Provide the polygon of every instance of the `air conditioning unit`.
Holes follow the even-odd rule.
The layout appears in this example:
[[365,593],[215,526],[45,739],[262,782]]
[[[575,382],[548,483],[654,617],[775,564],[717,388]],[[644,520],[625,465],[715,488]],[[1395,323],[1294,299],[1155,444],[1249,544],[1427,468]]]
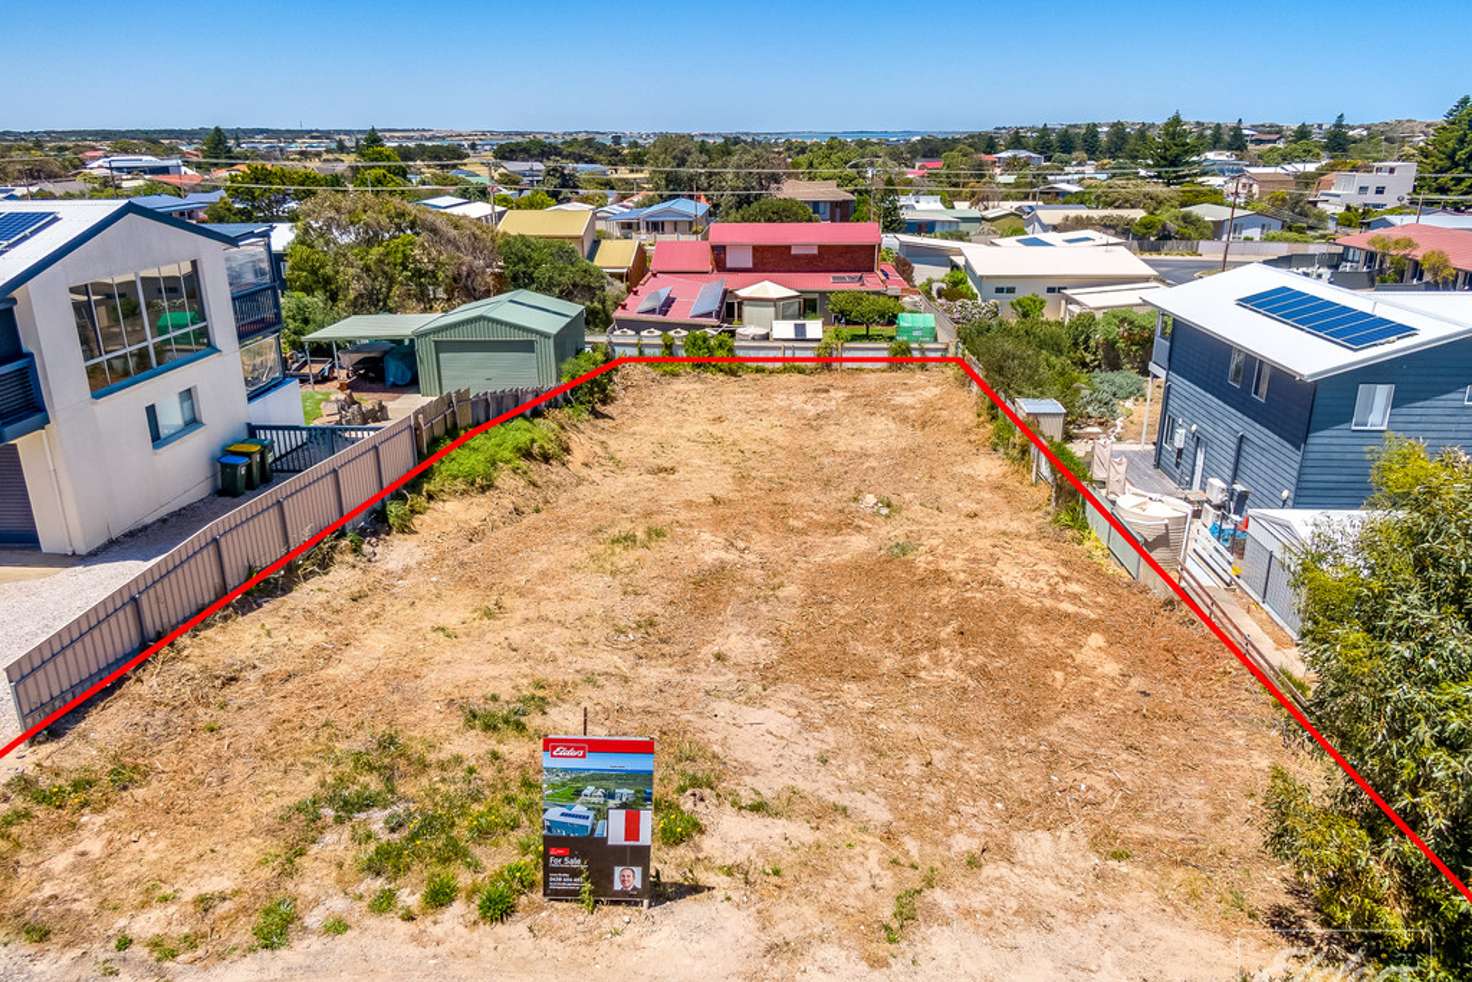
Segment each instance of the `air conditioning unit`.
[[1173,449],[1178,450],[1183,450],[1185,446],[1186,436],[1187,431],[1185,424],[1177,423],[1173,430],[1171,438],[1171,444]]
[[1228,489],[1226,483],[1218,478],[1213,477],[1207,479],[1204,490],[1208,502],[1216,508],[1224,508],[1227,502],[1227,495]]

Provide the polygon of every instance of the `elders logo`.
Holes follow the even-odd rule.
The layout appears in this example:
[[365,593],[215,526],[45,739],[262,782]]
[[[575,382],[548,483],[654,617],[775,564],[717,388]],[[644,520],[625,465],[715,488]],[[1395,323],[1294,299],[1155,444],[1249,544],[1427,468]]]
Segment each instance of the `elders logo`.
[[551,747],[549,751],[550,756],[555,759],[585,759],[587,754],[586,746],[576,745],[559,744]]

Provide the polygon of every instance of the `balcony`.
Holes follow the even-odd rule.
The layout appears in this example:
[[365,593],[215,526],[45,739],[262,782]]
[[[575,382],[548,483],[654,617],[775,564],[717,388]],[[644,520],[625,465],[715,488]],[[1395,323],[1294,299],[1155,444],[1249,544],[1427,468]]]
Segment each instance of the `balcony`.
[[245,339],[279,329],[282,325],[278,293],[275,283],[267,283],[237,292],[231,296],[238,338]]
[[1155,336],[1149,363],[1150,374],[1163,378],[1166,374],[1169,362],[1170,346],[1171,340],[1157,333]]
[[0,442],[10,442],[45,427],[49,421],[33,355],[25,353],[18,358],[0,365]]

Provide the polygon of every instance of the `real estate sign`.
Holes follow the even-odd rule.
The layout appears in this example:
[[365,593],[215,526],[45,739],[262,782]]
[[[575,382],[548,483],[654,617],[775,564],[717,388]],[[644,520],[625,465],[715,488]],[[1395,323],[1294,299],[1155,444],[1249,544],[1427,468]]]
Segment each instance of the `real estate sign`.
[[551,736],[543,739],[543,894],[549,898],[579,899],[586,881],[594,897],[605,900],[647,901],[650,896],[650,862],[653,822],[654,740],[638,737]]

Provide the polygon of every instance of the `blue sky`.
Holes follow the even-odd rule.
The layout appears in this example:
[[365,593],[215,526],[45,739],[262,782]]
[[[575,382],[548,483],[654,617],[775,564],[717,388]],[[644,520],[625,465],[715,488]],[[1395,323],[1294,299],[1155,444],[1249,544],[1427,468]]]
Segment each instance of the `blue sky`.
[[1412,8],[1310,0],[1287,3],[1116,0],[1073,13],[1057,2],[764,2],[738,5],[639,0],[629,3],[467,3],[429,8],[384,0],[212,2],[128,12],[114,2],[7,0],[0,129],[238,125],[362,128],[368,125],[522,129],[796,130],[801,129],[966,129],[1035,121],[1162,118],[1178,108],[1188,117],[1284,121],[1438,116],[1472,85],[1465,29],[1466,0],[1423,0]]

